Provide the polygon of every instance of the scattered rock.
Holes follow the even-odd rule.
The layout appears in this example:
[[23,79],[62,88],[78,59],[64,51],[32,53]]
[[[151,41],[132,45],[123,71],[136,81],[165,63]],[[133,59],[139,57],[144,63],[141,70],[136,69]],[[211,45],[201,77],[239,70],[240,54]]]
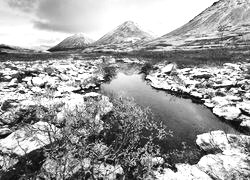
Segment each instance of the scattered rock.
[[222,131],[213,131],[213,132],[202,134],[197,136],[196,144],[208,153],[211,152],[218,154],[210,154],[203,156],[200,160],[196,165],[182,164],[177,164],[176,167],[177,171],[175,172],[170,169],[166,168],[163,173],[156,172],[156,177],[161,180],[165,179],[176,180],[183,180],[181,179],[190,180],[194,180],[205,179],[210,180],[215,179],[222,180],[249,179],[250,175],[250,158],[249,154],[250,150],[250,136],[230,134],[226,134]]
[[191,68],[175,69],[176,73],[174,74],[165,75],[164,71],[170,72],[170,70],[173,65],[157,65],[158,69],[154,70],[150,74],[146,76],[146,79],[151,81],[151,86],[152,86],[158,89],[163,89],[171,91],[180,94],[189,94],[195,101],[199,98],[204,105],[212,109],[213,109],[213,113],[228,120],[233,121],[239,121],[238,117],[243,113],[250,116],[250,103],[248,95],[250,92],[250,80],[244,78],[244,70],[247,65],[248,64],[242,63],[235,64],[231,63],[226,63],[221,67]]

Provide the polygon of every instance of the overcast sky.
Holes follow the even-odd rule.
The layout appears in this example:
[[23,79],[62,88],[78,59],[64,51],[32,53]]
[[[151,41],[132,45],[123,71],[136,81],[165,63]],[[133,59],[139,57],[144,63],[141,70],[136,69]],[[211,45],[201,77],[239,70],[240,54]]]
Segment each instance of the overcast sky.
[[217,0],[0,0],[0,43],[15,45],[26,47],[31,47],[43,45],[53,45],[59,42],[69,35],[81,32],[96,40],[125,21],[130,20],[135,22],[145,29],[154,33],[155,35],[160,36],[165,34],[183,25],[210,6]]

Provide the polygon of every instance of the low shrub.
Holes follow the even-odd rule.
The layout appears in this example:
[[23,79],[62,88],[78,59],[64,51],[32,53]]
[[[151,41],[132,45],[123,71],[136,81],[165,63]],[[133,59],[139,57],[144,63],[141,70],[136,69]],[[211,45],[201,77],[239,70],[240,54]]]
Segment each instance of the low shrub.
[[[160,156],[160,147],[155,144],[154,141],[166,138],[168,134],[163,127],[156,124],[150,109],[141,107],[135,103],[133,99],[127,97],[112,95],[111,100],[113,104],[113,110],[102,117],[100,111],[103,105],[96,102],[95,98],[90,98],[86,99],[85,103],[81,105],[77,105],[74,109],[69,108],[64,110],[64,122],[60,128],[61,135],[49,146],[43,147],[44,158],[40,164],[43,164],[38,172],[26,174],[24,170],[21,176],[26,178],[55,179],[113,179],[117,178],[128,179],[143,179],[149,176],[152,176],[153,164],[145,163],[145,159]],[[46,109],[45,113],[39,115],[44,116],[43,120],[50,122],[55,123],[55,116],[57,111],[52,105],[51,108]],[[49,136],[53,136],[49,131]]]
[[150,71],[153,70],[153,65],[150,63],[145,63],[141,69],[141,73],[143,73],[147,75],[147,73],[148,75]]
[[117,68],[113,66],[108,65],[110,64],[102,63],[99,68],[101,72],[104,76],[104,78],[106,81],[110,81],[112,78],[116,76],[117,72],[117,70],[116,72]]

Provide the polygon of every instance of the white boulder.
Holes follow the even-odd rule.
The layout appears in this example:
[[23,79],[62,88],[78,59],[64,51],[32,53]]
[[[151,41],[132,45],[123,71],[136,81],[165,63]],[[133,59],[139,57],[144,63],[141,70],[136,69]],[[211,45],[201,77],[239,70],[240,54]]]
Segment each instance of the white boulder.
[[214,155],[210,154],[203,157],[201,159],[198,164],[199,169],[200,169],[207,174],[213,178],[211,179],[222,180],[245,180],[249,179],[250,175],[250,163],[249,165],[250,160],[250,156],[246,154],[236,154],[230,155],[218,154]]
[[188,164],[176,164],[177,172],[175,172],[170,169],[166,168],[162,174],[158,173],[156,174],[156,178],[159,180],[212,180],[206,173],[202,171],[194,165],[193,166]]
[[55,139],[55,138],[59,137],[59,129],[57,128],[53,125],[46,122],[39,121],[41,122],[38,122],[33,125],[27,126],[14,132],[8,136],[4,139],[0,140],[0,150],[4,153],[11,154],[15,154],[21,156],[23,156],[33,151],[41,148],[52,143]]
[[227,106],[215,106],[213,109],[213,113],[220,117],[222,117],[226,119],[227,120],[234,120],[238,118],[241,113],[241,111],[238,107],[230,105],[225,105]]
[[46,82],[41,78],[39,77],[33,77],[32,80],[32,84],[35,86],[41,87],[45,85]]

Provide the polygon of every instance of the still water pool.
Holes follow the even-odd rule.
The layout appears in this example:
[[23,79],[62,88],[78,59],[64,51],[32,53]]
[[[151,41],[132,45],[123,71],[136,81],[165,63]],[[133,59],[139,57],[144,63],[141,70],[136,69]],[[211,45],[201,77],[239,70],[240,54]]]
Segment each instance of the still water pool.
[[183,149],[183,141],[187,147],[188,146],[194,149],[197,149],[195,142],[197,134],[200,134],[215,130],[223,130],[231,133],[236,131],[229,125],[223,122],[212,113],[209,109],[202,105],[193,103],[190,99],[185,99],[178,97],[169,94],[164,91],[154,89],[145,81],[143,75],[135,73],[129,73],[119,72],[115,78],[108,83],[102,84],[101,89],[107,92],[111,92],[122,93],[127,96],[133,97],[136,103],[144,107],[148,107],[152,110],[156,117],[156,121],[161,121],[167,126],[168,130],[173,131],[173,137],[169,137],[166,141],[162,142],[161,146],[162,146],[164,151],[168,152],[175,149]]

